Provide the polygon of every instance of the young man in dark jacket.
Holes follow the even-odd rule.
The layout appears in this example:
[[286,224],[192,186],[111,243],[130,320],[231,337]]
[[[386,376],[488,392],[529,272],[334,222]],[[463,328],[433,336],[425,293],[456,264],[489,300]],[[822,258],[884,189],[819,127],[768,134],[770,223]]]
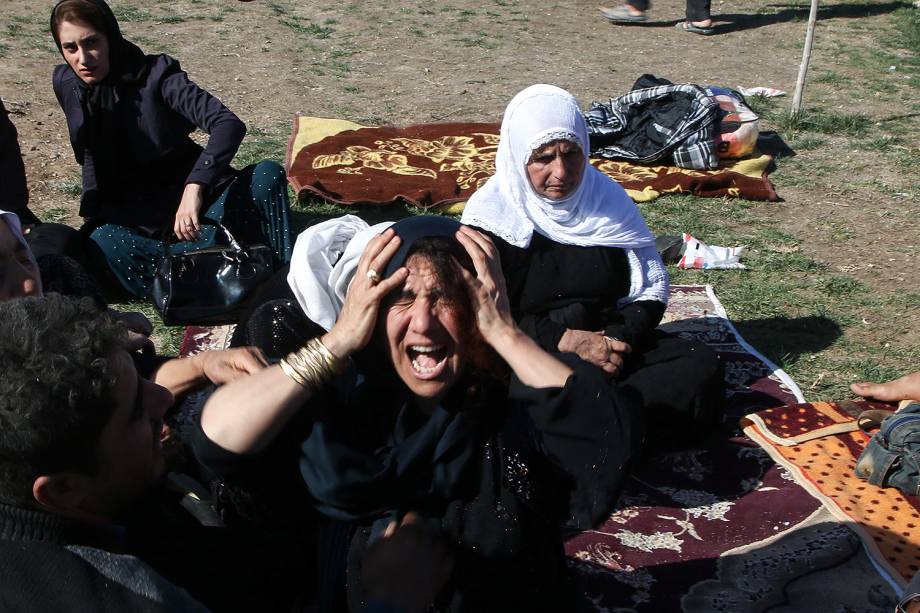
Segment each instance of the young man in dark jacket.
[[310,573],[295,563],[305,557],[263,537],[202,526],[170,500],[163,483],[165,464],[161,448],[162,418],[174,401],[170,391],[140,376],[126,347],[126,331],[87,300],[77,301],[53,294],[42,297],[27,297],[0,303],[0,603],[1,611],[130,611],[157,612],[249,609],[290,610]]

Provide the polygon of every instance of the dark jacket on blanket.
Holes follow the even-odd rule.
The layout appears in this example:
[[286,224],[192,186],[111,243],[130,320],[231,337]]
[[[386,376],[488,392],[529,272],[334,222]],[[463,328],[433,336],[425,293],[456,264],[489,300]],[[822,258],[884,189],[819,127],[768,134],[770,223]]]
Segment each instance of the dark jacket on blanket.
[[[100,84],[89,88],[66,64],[54,68],[53,88],[66,117],[70,139],[77,160],[83,167],[83,191],[80,216],[131,226],[163,227],[171,223],[186,183],[199,183],[212,190],[232,175],[230,164],[245,134],[245,125],[215,97],[191,81],[176,60],[166,55],[143,55],[138,48],[121,38],[112,15],[109,38],[117,33],[118,45],[111,45],[112,73]],[[204,150],[188,137],[197,127],[211,135]],[[119,53],[131,59],[130,65],[114,65]],[[101,97],[97,91],[102,87],[107,87],[107,96]]]
[[720,115],[718,103],[696,84],[676,84],[644,74],[629,93],[606,103],[593,102],[590,110],[584,114],[589,130],[591,155],[611,159],[622,159],[645,163],[660,162],[690,169],[714,169],[719,161],[715,145],[716,123]]

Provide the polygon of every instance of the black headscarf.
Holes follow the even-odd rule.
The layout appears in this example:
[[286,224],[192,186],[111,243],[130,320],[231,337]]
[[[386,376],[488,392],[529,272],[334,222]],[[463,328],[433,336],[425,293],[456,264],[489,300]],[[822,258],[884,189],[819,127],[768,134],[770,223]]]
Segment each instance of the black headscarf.
[[479,452],[489,429],[483,422],[485,408],[478,398],[461,400],[462,392],[429,415],[422,414],[408,397],[396,406],[385,406],[379,388],[359,390],[346,407],[339,406],[316,422],[311,433],[302,445],[301,472],[318,510],[330,517],[347,521],[389,518],[413,509],[426,515],[426,507],[442,505],[460,496],[465,487],[464,476]]
[[[109,47],[109,73],[102,81],[87,87],[87,94],[84,100],[84,107],[86,127],[84,133],[89,147],[97,160],[101,156],[116,156],[118,131],[114,119],[115,108],[118,101],[117,87],[121,85],[140,85],[147,79],[148,65],[146,56],[140,48],[123,38],[116,17],[106,2],[102,0],[84,0],[97,7],[102,18]],[[55,28],[55,16],[59,7],[65,0],[60,0],[53,9],[50,20],[50,28],[55,43],[62,56],[64,55],[58,33]]]

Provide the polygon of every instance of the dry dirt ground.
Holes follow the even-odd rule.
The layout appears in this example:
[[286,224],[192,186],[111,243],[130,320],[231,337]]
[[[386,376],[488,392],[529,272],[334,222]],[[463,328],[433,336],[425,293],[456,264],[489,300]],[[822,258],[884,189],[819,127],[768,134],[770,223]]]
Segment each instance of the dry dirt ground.
[[[714,0],[717,36],[705,37],[684,33],[673,28],[685,9],[679,0],[656,0],[645,26],[614,26],[601,17],[594,2],[503,0],[385,1],[221,0],[113,0],[125,35],[149,52],[166,52],[180,59],[192,79],[217,95],[250,126],[250,135],[284,143],[295,111],[372,123],[412,123],[451,120],[498,120],[507,101],[521,88],[540,81],[572,90],[583,105],[625,93],[641,73],[652,73],[674,81],[741,86],[772,86],[792,93],[802,51],[808,2],[776,3],[765,0]],[[886,40],[896,32],[897,11],[913,10],[908,2],[877,0],[834,0],[823,3],[805,105],[823,109],[826,115],[864,113],[871,124],[863,141],[826,133],[773,174],[782,203],[756,203],[754,213],[799,240],[803,253],[859,280],[881,296],[918,291],[920,239],[917,156],[918,77],[898,65],[910,52]],[[48,0],[0,0],[0,92],[18,127],[31,187],[32,207],[50,217],[76,224],[79,169],[67,142],[65,124],[50,87],[51,66],[60,61],[47,32]],[[880,341],[920,347],[920,315],[914,307],[881,326]],[[874,130],[895,134],[890,141],[871,141]],[[284,152],[279,146],[272,156],[279,160]]]

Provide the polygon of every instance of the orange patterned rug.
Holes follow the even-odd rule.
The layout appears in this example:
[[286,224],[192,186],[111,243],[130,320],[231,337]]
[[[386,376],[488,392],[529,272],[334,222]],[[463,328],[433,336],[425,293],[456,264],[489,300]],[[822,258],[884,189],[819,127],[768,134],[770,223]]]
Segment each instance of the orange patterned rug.
[[855,464],[870,437],[856,426],[855,411],[870,408],[892,408],[884,405],[859,401],[851,403],[828,403],[818,402],[788,405],[748,415],[742,422],[745,433],[767,451],[777,463],[787,468],[798,483],[821,501],[829,511],[852,528],[860,537],[878,567],[903,588],[920,569],[920,499],[902,495],[897,489],[876,487],[856,477],[854,473]]
[[[369,127],[347,121],[297,115],[294,122],[285,162],[288,177],[298,196],[312,195],[341,204],[390,204],[401,201],[423,208],[436,208],[459,214],[465,200],[494,173],[494,162],[498,141],[499,125],[494,123],[439,123],[400,127]],[[772,164],[772,157],[763,153],[741,160],[727,160],[724,166],[707,172],[667,166],[642,166],[619,161],[592,159],[591,163],[623,186],[636,202],[652,201],[665,193],[686,193],[706,197],[736,197],[751,200],[777,201],[778,197],[767,176]]]

